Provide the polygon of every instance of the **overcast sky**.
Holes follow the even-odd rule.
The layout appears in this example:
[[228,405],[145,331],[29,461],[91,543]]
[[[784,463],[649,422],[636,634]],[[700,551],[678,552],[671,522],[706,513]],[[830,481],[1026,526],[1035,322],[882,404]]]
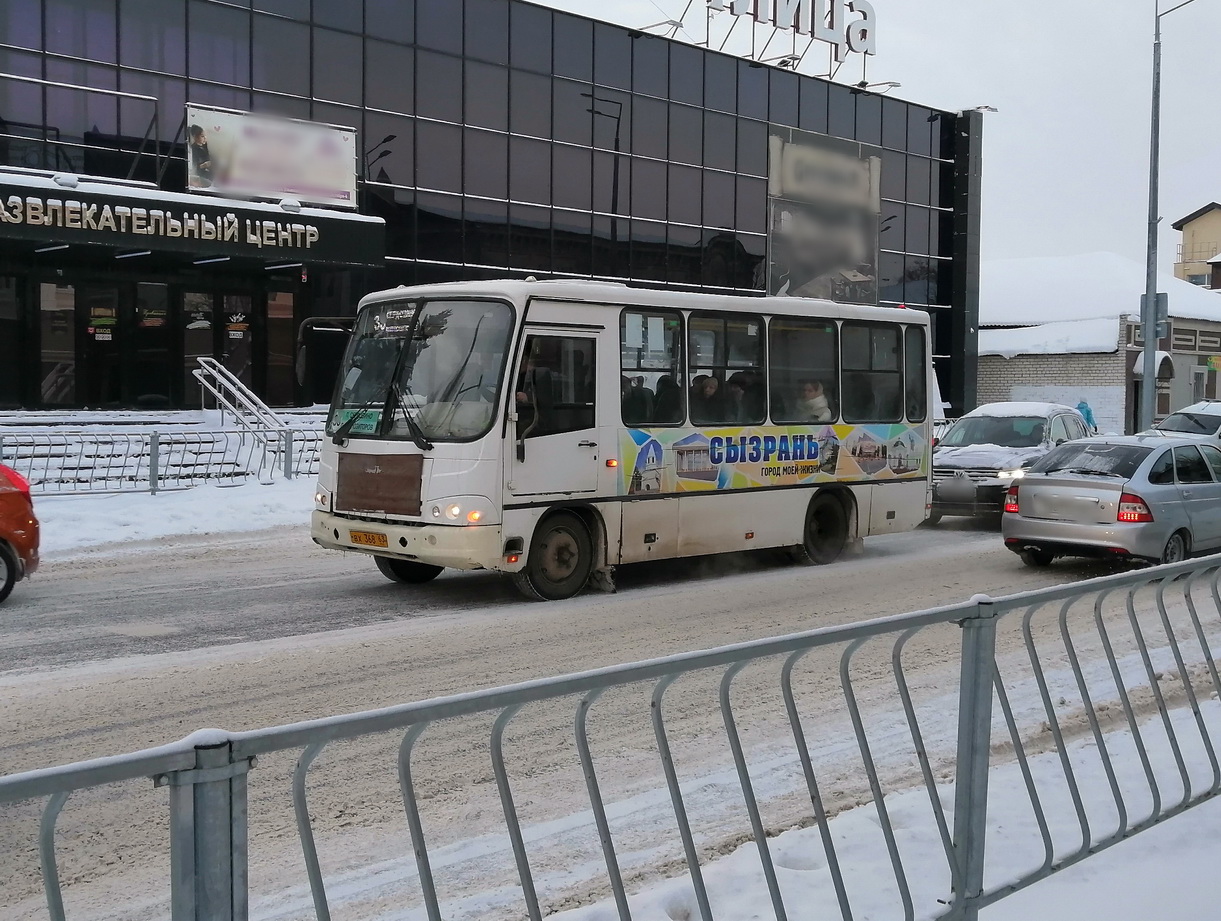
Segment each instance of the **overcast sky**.
[[[949,110],[989,104],[1000,110],[985,122],[983,251],[984,259],[1107,251],[1144,261],[1152,55],[1153,0],[1071,0],[1058,4],[985,0],[872,0],[878,16],[878,54],[868,62],[870,81],[896,80],[903,84],[891,95]],[[1174,261],[1179,236],[1169,224],[1221,195],[1221,165],[1217,159],[1221,128],[1214,105],[1221,82],[1221,55],[1216,51],[1221,28],[1221,0],[1198,0],[1163,19],[1162,225],[1160,263],[1167,269]],[[681,14],[688,0],[540,0],[550,6],[638,28]],[[859,58],[853,57],[836,78],[844,83],[860,80]],[[825,62],[816,43],[809,61]],[[693,11],[707,0],[693,0]],[[1163,10],[1176,0],[1163,0]]]

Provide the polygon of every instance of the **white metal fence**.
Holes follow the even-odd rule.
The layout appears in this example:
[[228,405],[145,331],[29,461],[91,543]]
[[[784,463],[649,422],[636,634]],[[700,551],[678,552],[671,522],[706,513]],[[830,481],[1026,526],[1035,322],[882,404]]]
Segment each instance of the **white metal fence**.
[[[456,792],[465,804],[491,785],[504,823],[480,840],[507,842],[515,885],[496,875],[493,845],[485,843],[472,871],[476,883],[503,893],[507,917],[543,918],[559,884],[537,872],[538,816],[556,789],[545,765],[570,761],[579,769],[597,850],[589,855],[567,854],[566,870],[600,864],[598,884],[611,894],[619,921],[632,916],[624,861],[647,854],[649,866],[686,871],[694,898],[693,918],[715,917],[704,874],[719,849],[700,830],[695,798],[704,787],[683,774],[683,745],[711,737],[728,748],[734,781],[714,784],[715,796],[738,800],[742,825],[729,839],[753,841],[775,918],[803,917],[803,907],[785,900],[773,850],[777,818],[762,795],[757,729],[769,725],[794,758],[768,761],[766,771],[791,770],[798,812],[778,820],[817,827],[828,889],[843,921],[859,916],[847,861],[828,823],[846,786],[859,782],[880,836],[868,886],[893,892],[892,918],[977,919],[980,909],[1218,794],[1221,777],[1213,741],[1221,720],[1200,704],[1221,691],[1212,645],[1221,640],[1221,556],[995,599],[980,596],[967,603],[342,716],[247,732],[207,731],[162,748],[0,778],[0,803],[12,860],[34,840],[52,921],[66,918],[55,829],[71,796],[98,787],[111,797],[141,780],[169,792],[170,895],[163,912],[177,921],[245,919],[248,915],[249,823],[261,818],[268,798],[247,799],[263,759],[290,752],[297,764],[287,777],[314,915],[324,921],[348,887],[327,876],[318,839],[341,830],[321,822],[310,804],[326,781],[311,772],[322,753],[356,740],[389,742],[354,756],[353,770],[366,775],[394,772],[411,842],[401,861],[415,864],[408,886],[378,894],[380,910],[401,918],[420,910],[432,921],[463,914],[461,894],[448,893],[432,838],[445,792]],[[629,753],[653,762],[674,833],[629,849],[614,793]],[[992,808],[1005,797],[1022,799],[1032,816],[1026,842],[1040,856],[1021,872],[996,873],[985,867]],[[940,873],[913,875],[889,798],[914,784],[922,794]],[[643,727],[652,751],[606,751],[596,732],[610,723]],[[440,758],[420,763],[421,738],[454,730],[459,740]],[[902,739],[910,758],[908,774],[891,772],[885,749]],[[1084,745],[1098,783],[1086,782],[1074,745]],[[505,742],[511,725],[522,725],[529,744]],[[346,784],[329,797],[356,806]],[[86,817],[103,793],[81,796]],[[567,719],[544,725],[542,714],[567,711]]]

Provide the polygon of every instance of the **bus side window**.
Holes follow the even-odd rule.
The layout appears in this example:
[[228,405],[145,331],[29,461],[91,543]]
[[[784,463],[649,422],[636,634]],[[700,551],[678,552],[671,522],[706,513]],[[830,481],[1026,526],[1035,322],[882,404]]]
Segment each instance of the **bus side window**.
[[891,423],[903,421],[903,360],[899,326],[876,323],[845,322],[842,327],[842,365],[844,373],[843,414],[845,423]]
[[925,331],[918,327],[908,327],[905,332],[905,367],[907,410],[907,419],[911,422],[924,422],[927,416],[928,399],[927,386],[927,373],[925,351]]
[[764,321],[760,316],[697,312],[689,316],[689,391],[691,422],[697,425],[726,425],[759,424],[766,420],[766,385],[764,369]]
[[621,410],[623,423],[629,426],[682,425],[686,414],[685,395],[683,386],[682,323],[681,314],[669,310],[624,310],[621,316]]
[[777,317],[772,319],[769,332],[770,349],[769,366],[771,393],[771,415],[773,422],[790,423],[828,423],[838,418],[838,350],[835,324],[830,321]]
[[589,338],[553,336],[531,336],[526,339],[523,364],[518,374],[515,392],[519,417],[518,431],[526,438],[585,430],[595,426],[595,407],[592,383],[595,379],[594,340]]

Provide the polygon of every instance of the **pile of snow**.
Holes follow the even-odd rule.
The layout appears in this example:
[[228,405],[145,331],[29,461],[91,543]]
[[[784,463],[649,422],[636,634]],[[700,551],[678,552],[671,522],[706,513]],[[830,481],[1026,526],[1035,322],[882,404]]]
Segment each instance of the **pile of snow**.
[[93,496],[36,496],[35,507],[42,529],[42,554],[45,560],[104,545],[117,545],[191,535],[228,534],[286,526],[308,528],[315,486],[314,477],[301,477],[291,480],[279,480],[271,485],[253,483],[236,487],[203,486],[178,492],[128,494]]
[[1094,354],[1115,353],[1118,348],[1118,324],[1115,318],[1092,319],[1060,322],[1008,329],[986,328],[979,330],[979,355],[1011,358],[1021,355]]
[[[1146,288],[1145,265],[1112,253],[1102,252],[1069,256],[988,260],[981,265],[980,326],[1033,325],[1060,321],[1139,316],[1141,296]],[[1171,317],[1221,321],[1221,295],[1163,273],[1158,276],[1159,291],[1167,293]]]

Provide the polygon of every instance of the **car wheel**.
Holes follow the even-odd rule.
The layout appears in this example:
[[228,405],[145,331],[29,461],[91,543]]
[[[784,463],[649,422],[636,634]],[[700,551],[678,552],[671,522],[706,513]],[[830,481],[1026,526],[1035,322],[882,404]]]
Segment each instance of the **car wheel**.
[[1025,565],[1032,568],[1045,568],[1051,565],[1054,560],[1054,554],[1046,550],[1028,549],[1021,552],[1020,557]]
[[1184,531],[1178,531],[1170,537],[1163,551],[1159,562],[1163,564],[1169,564],[1181,562],[1187,559],[1190,551],[1190,538]]
[[848,517],[842,502],[835,496],[823,493],[814,497],[807,512],[802,543],[793,548],[793,558],[801,564],[827,565],[838,559],[848,542]]
[[561,511],[546,517],[536,529],[525,568],[512,576],[515,586],[530,600],[563,600],[574,596],[582,590],[588,582],[593,569],[593,548],[591,536],[584,522],[576,514]]
[[443,571],[443,567],[412,561],[381,557],[375,557],[375,562],[380,572],[390,581],[407,584],[422,584],[432,581]]
[[17,580],[19,569],[17,559],[13,551],[6,545],[0,543],[0,604],[10,595]]

